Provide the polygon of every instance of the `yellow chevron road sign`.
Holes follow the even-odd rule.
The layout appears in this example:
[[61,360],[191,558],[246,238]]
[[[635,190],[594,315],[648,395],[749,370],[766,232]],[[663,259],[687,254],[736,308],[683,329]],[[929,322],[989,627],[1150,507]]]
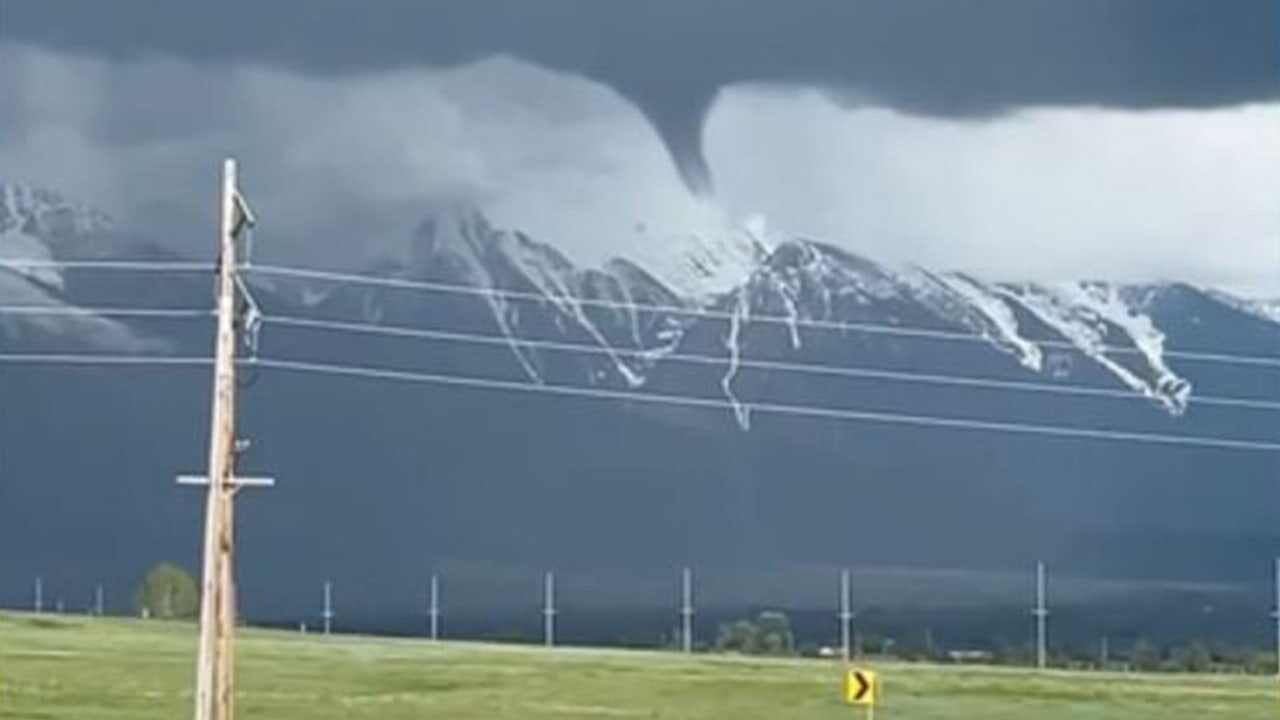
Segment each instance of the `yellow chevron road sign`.
[[864,707],[874,707],[878,704],[880,692],[879,678],[876,672],[867,669],[851,668],[846,673],[844,687],[846,701],[852,705]]

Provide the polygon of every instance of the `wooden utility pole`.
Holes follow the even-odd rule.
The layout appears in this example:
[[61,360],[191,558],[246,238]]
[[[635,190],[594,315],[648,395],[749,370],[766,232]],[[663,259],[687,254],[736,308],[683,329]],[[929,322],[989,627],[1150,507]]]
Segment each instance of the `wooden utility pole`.
[[236,350],[239,327],[237,320],[238,280],[237,238],[241,232],[252,224],[253,218],[238,189],[235,160],[227,159],[224,164],[221,201],[217,295],[217,323],[208,473],[205,477],[181,476],[178,483],[208,485],[204,531],[200,627],[196,677],[194,719],[199,720],[231,720],[233,716],[233,644],[236,619],[234,576],[234,496],[240,487],[250,485],[271,485],[270,479],[236,478],[236,461],[239,446],[236,435]]

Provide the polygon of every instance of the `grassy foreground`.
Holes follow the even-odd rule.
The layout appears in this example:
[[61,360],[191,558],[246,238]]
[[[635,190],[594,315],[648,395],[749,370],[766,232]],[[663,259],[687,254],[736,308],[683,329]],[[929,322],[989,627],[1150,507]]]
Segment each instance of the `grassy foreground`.
[[[665,718],[683,720],[761,720],[862,717],[839,701],[839,665],[816,660],[771,660],[707,656],[691,658],[651,652],[542,648],[343,637],[326,638],[248,629],[239,636],[237,717],[277,720],[450,718],[496,720],[532,720],[556,718]],[[0,719],[167,720],[189,717],[195,628],[189,625],[0,613]],[[1253,677],[1117,675],[898,664],[880,665],[886,698],[876,717],[886,719],[972,718],[1022,720],[1073,718],[1130,720],[1209,717],[1242,720],[1280,717],[1280,696],[1274,679]]]

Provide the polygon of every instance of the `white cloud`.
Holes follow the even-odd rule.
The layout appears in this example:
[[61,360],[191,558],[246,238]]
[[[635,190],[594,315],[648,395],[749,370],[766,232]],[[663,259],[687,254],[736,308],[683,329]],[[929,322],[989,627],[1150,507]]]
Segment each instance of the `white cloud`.
[[10,46],[0,54],[0,177],[58,188],[114,213],[124,224],[203,252],[212,249],[215,172],[224,153],[240,157],[247,189],[263,221],[257,251],[292,262],[361,263],[381,254],[402,252],[415,225],[435,206],[458,202],[482,205],[499,224],[519,227],[589,264],[619,253],[654,262],[682,235],[727,236],[741,223],[779,235],[803,233],[835,241],[870,256],[973,271],[996,278],[1174,278],[1280,294],[1280,143],[1273,106],[1191,112],[1034,109],[986,120],[929,120],[876,109],[841,107],[818,92],[741,87],[723,91],[704,128],[708,157],[717,185],[713,198],[697,199],[685,189],[656,134],[636,109],[605,86],[504,58],[449,70],[317,77],[247,66],[198,66],[157,58],[126,61],[91,60]]
[[0,177],[50,187],[100,205],[129,225],[207,252],[213,233],[212,194],[222,155],[235,154],[241,162],[243,181],[262,219],[259,250],[296,261],[363,262],[376,255],[402,252],[415,226],[436,207],[460,203],[480,205],[496,219],[554,242],[580,262],[597,263],[616,253],[645,254],[641,223],[656,237],[679,232],[720,233],[724,227],[719,209],[686,191],[654,131],[635,108],[604,86],[509,59],[495,59],[455,69],[322,78],[252,67],[197,66],[161,59],[109,63],[13,47],[0,48],[0,106],[11,108],[14,126],[0,135]]
[[1096,109],[1033,109],[976,122],[912,117],[881,109],[841,107],[817,92],[782,92],[746,87],[723,93],[707,123],[706,142],[721,201],[736,214],[763,213],[774,232],[807,234],[832,239],[868,255],[972,271],[998,279],[1182,279],[1280,294],[1280,136],[1275,105],[1199,111],[1127,111]]

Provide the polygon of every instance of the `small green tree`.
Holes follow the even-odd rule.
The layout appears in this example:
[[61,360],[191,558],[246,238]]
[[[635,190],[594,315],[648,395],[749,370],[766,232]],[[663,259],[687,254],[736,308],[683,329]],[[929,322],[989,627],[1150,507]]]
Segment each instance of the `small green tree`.
[[196,583],[190,574],[176,564],[164,562],[152,567],[139,587],[135,596],[135,606],[138,612],[147,617],[165,619],[187,619],[196,617],[199,607],[199,594]]
[[1252,674],[1275,674],[1277,670],[1277,660],[1273,652],[1246,649],[1241,651],[1242,655],[1239,662],[1246,672]]
[[795,650],[795,639],[787,616],[780,612],[761,612],[754,621],[744,619],[720,625],[717,636],[716,648],[721,651],[748,654],[791,655]]
[[794,653],[795,645],[795,638],[790,626],[789,617],[783,612],[762,612],[758,617],[755,624],[758,629],[760,652],[771,655],[789,655]]
[[717,650],[725,652],[734,652],[746,654],[759,654],[758,639],[758,631],[754,623],[744,619],[721,624],[718,629],[716,644]]
[[1138,639],[1134,644],[1130,654],[1130,663],[1135,670],[1150,672],[1159,669],[1161,661],[1160,653],[1156,647],[1144,639]]
[[1177,668],[1182,671],[1189,672],[1206,672],[1212,668],[1212,656],[1207,646],[1202,641],[1193,641],[1175,652],[1173,659]]

